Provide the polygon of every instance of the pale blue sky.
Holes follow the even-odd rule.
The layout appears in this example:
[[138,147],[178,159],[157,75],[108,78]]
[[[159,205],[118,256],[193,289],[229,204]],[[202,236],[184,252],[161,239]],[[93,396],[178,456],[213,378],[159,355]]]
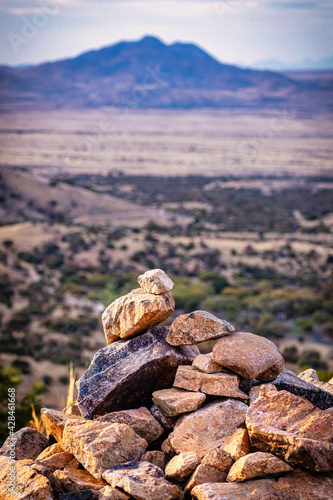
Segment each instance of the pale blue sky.
[[290,2],[283,0],[144,0],[0,0],[0,64],[16,64],[34,63],[74,56],[87,50],[112,44],[120,40],[136,40],[147,34],[157,36],[167,43],[178,41],[194,42],[223,62],[249,64],[257,61],[274,58],[290,63],[309,58],[316,60],[331,56],[333,52],[333,0],[295,0]]

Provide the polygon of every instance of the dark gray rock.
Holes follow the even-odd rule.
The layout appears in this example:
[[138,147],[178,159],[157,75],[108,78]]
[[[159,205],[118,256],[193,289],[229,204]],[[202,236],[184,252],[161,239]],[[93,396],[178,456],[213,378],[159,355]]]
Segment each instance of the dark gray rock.
[[0,455],[7,456],[11,456],[11,450],[15,450],[15,460],[31,459],[35,460],[42,451],[50,445],[49,440],[42,434],[36,430],[28,427],[24,427],[7,438],[0,451]]
[[97,500],[98,498],[98,492],[93,490],[83,490],[72,493],[61,493],[59,496],[59,500]]
[[[316,386],[297,377],[295,373],[285,368],[278,376],[278,377],[269,383],[274,384],[278,390],[286,390],[295,395],[303,397],[310,401],[315,406],[323,410],[325,410],[333,406],[333,395],[326,391]],[[255,380],[252,385],[258,385],[262,383],[261,381]]]
[[172,386],[178,365],[190,364],[199,353],[198,347],[173,347],[166,342],[166,337],[168,333],[168,326],[152,329],[138,337],[128,340],[122,340],[111,344],[96,353],[89,368],[77,383],[78,391],[78,404],[82,415],[86,418],[91,418],[115,411],[151,405],[151,396],[154,391]]

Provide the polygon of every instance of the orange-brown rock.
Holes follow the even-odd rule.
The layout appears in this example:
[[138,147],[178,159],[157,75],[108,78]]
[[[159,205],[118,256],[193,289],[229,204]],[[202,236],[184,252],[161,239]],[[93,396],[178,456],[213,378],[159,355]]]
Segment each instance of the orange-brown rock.
[[65,427],[63,437],[63,446],[65,450],[73,454],[89,473],[90,472],[96,479],[101,480],[103,472],[114,465],[132,460],[139,460],[145,451],[147,446],[147,441],[138,436],[132,428],[125,424],[122,424],[92,421],[88,421],[83,420],[69,420]]
[[109,485],[107,485],[98,491],[98,494],[96,500],[130,500],[130,496],[124,492],[113,487]]
[[159,468],[148,462],[128,462],[126,463],[117,465],[104,472],[103,477],[111,486],[120,488],[133,497],[139,500],[181,500],[184,494],[180,487],[166,480],[163,471]]
[[191,494],[194,499],[201,500],[293,500],[292,497],[282,498],[277,496],[275,492],[275,481],[268,479],[261,479],[240,483],[229,483],[225,482],[215,483],[207,483],[199,485],[192,489]]
[[72,420],[75,421],[83,417],[73,415],[69,415],[57,410],[42,408],[41,411],[41,418],[44,426],[48,434],[51,434],[56,440],[60,444],[62,444],[62,438],[65,425],[68,420]]
[[280,474],[284,472],[289,472],[293,470],[292,467],[270,453],[258,452],[251,453],[238,459],[232,466],[229,472],[226,480],[232,482],[240,482],[255,478],[261,477],[270,474]]
[[220,470],[214,467],[206,465],[200,464],[196,469],[188,481],[185,487],[185,492],[191,492],[194,487],[201,484],[208,483],[215,483],[224,482],[226,478],[226,474]]
[[234,331],[234,327],[227,322],[218,318],[210,313],[199,310],[190,313],[178,316],[172,324],[167,337],[167,342],[174,346],[193,345],[204,341],[216,339],[224,335],[229,334]]
[[165,453],[162,451],[156,450],[152,450],[144,453],[141,458],[140,461],[144,461],[149,462],[159,467],[163,470],[165,469],[165,465],[166,459]]
[[169,277],[163,270],[159,269],[153,269],[146,272],[138,277],[138,282],[140,286],[145,293],[154,294],[163,294],[171,291],[174,285],[173,281]]
[[248,406],[241,402],[233,399],[226,399],[228,400],[217,401],[203,406],[194,412],[187,414],[181,416],[178,421],[173,431],[168,437],[168,441],[173,449],[178,453],[191,451],[197,454],[200,459],[210,451],[223,444],[228,437],[244,422]]
[[[56,453],[46,458],[42,459],[37,459],[36,462],[47,468],[49,471],[53,472],[56,470],[62,470],[70,463],[73,468],[79,468],[79,463],[72,454],[64,451]],[[75,462],[76,466],[74,467]]]
[[141,407],[137,409],[123,410],[106,414],[106,415],[97,418],[96,421],[114,423],[121,423],[126,424],[133,428],[135,432],[149,443],[155,440],[163,434],[164,430],[157,420],[152,415],[146,407]]
[[250,406],[247,413],[246,424],[249,433],[251,444],[255,449],[266,452],[270,452],[284,460],[293,467],[299,467],[317,471],[329,471],[333,469],[333,415],[317,408],[304,398],[299,397],[286,391],[278,392],[274,385],[268,384],[262,387],[258,398]]
[[230,454],[223,450],[223,445],[216,448],[207,453],[203,458],[201,462],[204,465],[208,465],[217,468],[223,472],[228,473],[231,467],[234,462]]
[[85,470],[78,470],[72,469],[70,470],[56,470],[53,474],[53,483],[56,490],[60,493],[73,493],[77,491],[86,490],[99,490],[107,484],[103,481],[99,481],[93,476]]
[[225,452],[229,453],[233,460],[235,461],[242,457],[246,455],[250,452],[251,445],[250,444],[248,432],[246,429],[238,429],[229,437],[228,437],[222,446],[222,448]]
[[239,378],[237,374],[223,373],[218,373],[210,374],[202,372],[190,366],[179,366],[174,381],[174,387],[185,389],[189,391],[196,391],[211,395],[244,399],[248,399],[247,395],[239,389]]
[[213,354],[211,353],[207,353],[209,354],[201,354],[196,357],[192,364],[192,366],[198,370],[199,370],[206,373],[217,373],[222,371],[223,367],[214,361]]
[[171,388],[153,392],[153,401],[163,414],[170,417],[193,411],[197,409],[202,405],[206,398],[206,395],[202,393],[189,391],[175,388]]
[[5,441],[0,451],[0,455],[9,456],[18,460],[30,459],[34,460],[41,452],[49,446],[49,440],[42,434],[36,430],[28,427],[23,427],[23,428],[9,436]]
[[171,293],[157,295],[146,293],[140,288],[132,291],[128,294],[115,300],[105,310],[102,315],[102,319],[106,340],[108,345],[118,340],[131,338],[137,335],[157,326],[169,317],[173,312],[175,307],[175,303]]
[[283,358],[275,344],[268,339],[246,332],[238,332],[221,338],[215,345],[213,349],[214,360],[219,364],[234,371],[246,379],[250,380],[257,379],[265,382],[273,380],[284,369],[285,363]]
[[196,454],[192,452],[185,452],[175,456],[169,461],[166,467],[165,472],[166,477],[173,480],[178,481],[182,481],[188,478],[200,464],[200,460]]
[[60,453],[64,451],[62,447],[59,443],[56,443],[48,447],[40,453],[36,459],[37,460],[43,460],[52,456],[52,455]]
[[0,456],[0,498],[4,500],[55,500],[55,498],[50,481],[31,467],[28,465],[32,463],[32,459],[18,460],[13,463],[10,462],[7,456]]
[[69,405],[62,410],[64,414],[75,415],[81,417],[81,413],[79,407],[80,406],[76,403],[73,403]]
[[333,497],[333,477],[331,473],[327,475],[322,473],[313,473],[299,469],[280,478],[275,487],[278,499],[287,500],[331,500]]

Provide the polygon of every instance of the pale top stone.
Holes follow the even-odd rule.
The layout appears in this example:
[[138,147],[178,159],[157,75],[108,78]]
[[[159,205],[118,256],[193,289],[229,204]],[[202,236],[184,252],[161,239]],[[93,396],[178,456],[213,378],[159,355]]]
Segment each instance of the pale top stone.
[[285,363],[283,358],[275,344],[268,339],[246,332],[237,332],[233,334],[223,337],[217,342],[213,348],[213,352],[214,360],[219,364],[237,373],[246,379],[250,380],[257,379],[265,382],[273,380],[284,369]]
[[216,339],[224,335],[230,334],[235,330],[233,326],[227,322],[218,318],[212,314],[205,311],[198,310],[190,313],[178,316],[172,324],[167,337],[167,342],[174,346],[189,345],[193,345],[204,341]]
[[102,488],[102,489],[98,491],[98,496],[96,500],[130,500],[130,496],[124,492],[112,487],[113,486],[107,485]]
[[64,451],[62,447],[59,443],[56,443],[48,447],[41,453],[40,453],[36,459],[37,461],[42,460],[43,460],[52,456],[52,455],[60,453]]
[[289,472],[293,470],[293,468],[275,456],[270,453],[258,452],[251,453],[238,459],[232,466],[225,481],[236,482],[240,482],[255,478],[264,476],[268,474],[278,474],[284,472]]
[[165,472],[166,477],[178,481],[182,481],[188,478],[194,471],[200,463],[198,456],[193,452],[185,452],[175,456],[170,460],[166,467]]
[[153,401],[164,415],[170,417],[193,411],[197,409],[202,405],[206,398],[206,394],[174,388],[156,391],[153,394]]
[[152,328],[157,326],[168,318],[173,312],[175,307],[175,303],[171,293],[167,293],[162,295],[157,295],[146,293],[141,288],[133,290],[128,294],[117,299],[106,308],[102,315],[102,321],[106,340],[108,345],[120,339],[126,339],[131,338]]
[[221,372],[223,369],[223,367],[214,361],[213,354],[211,353],[207,353],[209,354],[201,354],[197,356],[193,362],[192,366],[198,370],[209,374]]
[[138,277],[138,283],[145,293],[156,294],[163,294],[171,291],[174,286],[174,283],[164,271],[160,269],[153,269],[146,272]]

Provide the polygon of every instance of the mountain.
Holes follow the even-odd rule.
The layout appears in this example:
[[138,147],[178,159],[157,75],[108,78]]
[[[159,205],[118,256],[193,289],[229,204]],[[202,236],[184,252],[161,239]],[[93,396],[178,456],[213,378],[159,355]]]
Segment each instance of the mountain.
[[[23,69],[15,69],[0,71],[0,97],[5,109],[36,107],[42,108],[119,106],[129,108],[182,108],[205,107],[224,108],[245,107],[249,108],[274,107],[288,104],[303,105],[306,100],[314,104],[319,96],[313,96],[309,101],[308,92],[318,92],[317,82],[304,82],[276,72],[247,69],[219,62],[194,44],[176,43],[168,45],[153,37],[146,37],[138,41],[122,42],[97,50],[87,52],[75,58],[41,64]],[[306,91],[307,99],[303,100]]]
[[260,69],[278,71],[312,71],[333,70],[333,56],[323,59],[316,61],[314,61],[308,58],[298,62],[294,63],[286,63],[275,59],[260,61],[251,66],[256,69]]

